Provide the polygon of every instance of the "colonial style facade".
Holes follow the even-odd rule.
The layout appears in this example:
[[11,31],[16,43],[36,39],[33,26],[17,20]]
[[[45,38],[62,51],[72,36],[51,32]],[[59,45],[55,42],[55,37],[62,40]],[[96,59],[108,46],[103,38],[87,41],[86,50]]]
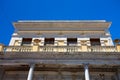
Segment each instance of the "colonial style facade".
[[109,30],[110,25],[111,27],[111,22],[108,22],[104,20],[81,20],[83,21],[77,20],[65,20],[61,21],[57,20],[58,21],[49,20],[51,21],[22,21],[14,22],[13,24],[15,28],[15,31],[12,36],[9,46],[6,46],[2,44],[0,44],[0,80],[120,80],[120,45],[118,44],[114,45]]

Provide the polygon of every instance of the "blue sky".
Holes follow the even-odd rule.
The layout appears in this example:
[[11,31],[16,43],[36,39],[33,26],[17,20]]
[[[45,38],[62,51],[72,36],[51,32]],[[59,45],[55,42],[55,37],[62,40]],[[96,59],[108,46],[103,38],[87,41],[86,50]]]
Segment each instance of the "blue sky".
[[110,29],[112,36],[113,39],[118,38],[120,38],[120,0],[0,0],[0,43],[2,43],[6,45],[8,45],[9,42],[12,34],[14,32],[14,28],[12,24],[12,22],[19,20],[105,20],[113,22]]

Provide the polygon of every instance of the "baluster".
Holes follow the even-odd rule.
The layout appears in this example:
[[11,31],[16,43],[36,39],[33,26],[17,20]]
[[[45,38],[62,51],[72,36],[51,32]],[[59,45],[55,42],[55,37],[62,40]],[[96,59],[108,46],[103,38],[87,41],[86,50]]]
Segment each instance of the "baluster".
[[67,48],[68,52],[70,52],[70,48],[68,46]]
[[23,51],[24,53],[25,49],[24,51],[25,47],[22,48],[20,48],[22,53]]
[[45,47],[43,47],[43,52],[45,52]]
[[47,52],[49,52],[49,47],[47,47]]
[[74,52],[76,52],[76,47],[74,47]]
[[109,48],[110,53],[112,51],[110,45]]
[[27,46],[25,49],[26,53],[28,49],[28,48]]
[[73,51],[74,53],[75,51],[75,47],[72,47]]
[[70,52],[72,52],[72,48],[70,46],[69,48]]
[[44,52],[46,52],[46,46],[44,49]]
[[72,47],[72,52],[75,52],[75,47]]
[[103,52],[102,49],[101,45],[100,47],[99,45],[99,52]]
[[49,47],[48,52],[51,52],[51,47]]
[[73,52],[76,52],[76,47],[74,47],[75,51]]
[[21,52],[25,52],[25,47],[21,48],[19,48],[23,51]]
[[52,46],[51,48],[51,52],[54,52],[54,48],[56,47]]
[[104,51],[107,51],[106,46],[104,46]]
[[74,47],[71,47],[71,49],[72,51],[70,52],[74,52]]
[[49,47],[46,47],[46,52],[49,52]]

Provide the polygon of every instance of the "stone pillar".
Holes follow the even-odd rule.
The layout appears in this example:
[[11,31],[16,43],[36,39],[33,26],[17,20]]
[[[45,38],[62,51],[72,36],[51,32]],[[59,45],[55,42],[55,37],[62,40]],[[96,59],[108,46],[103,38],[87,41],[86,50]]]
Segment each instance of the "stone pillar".
[[88,50],[88,49],[87,45],[83,45],[81,46],[82,52],[87,52]]
[[36,64],[31,64],[30,67],[28,75],[27,80],[32,80],[33,78],[33,73],[35,65]]
[[60,70],[59,69],[57,79],[60,80],[62,80],[62,74]]
[[120,44],[116,44],[116,48],[119,53],[120,51]]
[[116,73],[117,79],[118,80],[120,80],[120,69],[118,69]]
[[84,68],[85,74],[85,80],[90,80],[89,73],[88,64],[84,64]]
[[76,75],[72,75],[72,80],[76,80],[77,75],[76,77]]
[[3,72],[5,72],[3,68],[0,67],[0,80],[4,80],[3,79],[5,73]]
[[4,48],[4,45],[2,44],[0,44],[0,52],[2,52]]
[[34,52],[38,52],[39,50],[39,45],[33,45],[32,51]]

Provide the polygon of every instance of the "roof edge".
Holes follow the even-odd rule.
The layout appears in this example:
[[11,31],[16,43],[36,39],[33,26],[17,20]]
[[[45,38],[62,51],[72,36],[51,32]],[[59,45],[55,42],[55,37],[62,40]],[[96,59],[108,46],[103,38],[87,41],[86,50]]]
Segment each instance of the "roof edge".
[[108,22],[105,20],[19,20],[16,22]]

